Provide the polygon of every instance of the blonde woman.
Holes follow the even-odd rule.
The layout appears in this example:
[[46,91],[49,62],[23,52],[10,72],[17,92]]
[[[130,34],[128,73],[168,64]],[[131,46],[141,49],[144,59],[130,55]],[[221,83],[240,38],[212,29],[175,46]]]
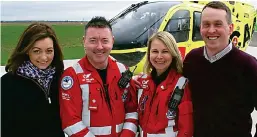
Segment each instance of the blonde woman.
[[[144,68],[144,73],[141,77],[137,79],[141,86],[138,90],[138,95],[139,100],[138,109],[140,132],[140,137],[147,137],[151,136],[160,137],[166,136],[173,137],[192,137],[193,131],[192,109],[192,105],[191,101],[190,92],[186,84],[186,79],[182,75],[182,61],[180,53],[177,47],[177,44],[174,38],[170,33],[162,31],[154,34],[149,40],[147,44],[148,48],[147,55],[147,59]],[[185,90],[181,90],[183,94],[174,93],[174,90],[177,86]],[[178,101],[177,99],[181,97]]]

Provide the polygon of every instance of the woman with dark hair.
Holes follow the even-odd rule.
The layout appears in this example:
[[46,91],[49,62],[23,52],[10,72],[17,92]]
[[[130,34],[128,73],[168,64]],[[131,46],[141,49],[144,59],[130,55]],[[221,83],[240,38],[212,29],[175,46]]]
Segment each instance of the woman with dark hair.
[[8,72],[1,77],[2,117],[2,137],[55,137],[64,137],[64,134],[61,128],[61,122],[59,114],[58,83],[60,76],[64,70],[63,55],[54,30],[46,24],[40,23],[33,23],[23,32],[16,47],[8,60],[5,70]]

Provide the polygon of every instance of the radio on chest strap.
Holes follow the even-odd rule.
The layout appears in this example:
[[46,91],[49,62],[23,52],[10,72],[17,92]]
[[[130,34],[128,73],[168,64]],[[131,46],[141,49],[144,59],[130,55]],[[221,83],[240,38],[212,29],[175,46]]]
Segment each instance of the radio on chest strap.
[[168,111],[166,115],[168,119],[174,119],[176,117],[177,113],[178,106],[182,98],[184,93],[184,89],[187,82],[187,80],[184,76],[180,77],[173,91],[168,103]]

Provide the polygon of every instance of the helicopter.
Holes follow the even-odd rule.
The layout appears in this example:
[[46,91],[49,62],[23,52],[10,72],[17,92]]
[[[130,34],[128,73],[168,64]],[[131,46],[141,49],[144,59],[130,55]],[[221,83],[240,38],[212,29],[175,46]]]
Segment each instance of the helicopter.
[[[200,22],[202,9],[209,1],[189,1],[185,2],[175,1],[143,1],[135,4],[132,4],[128,7],[109,20],[111,24],[113,33],[115,40],[111,54],[116,60],[126,65],[132,69],[136,66],[135,74],[142,72],[145,60],[146,60],[147,44],[148,38],[154,33],[160,31],[166,31],[172,34],[176,40],[183,60],[187,53],[193,49],[204,45],[200,32]],[[231,42],[239,49],[245,51],[248,46],[253,35],[255,23],[256,23],[257,12],[253,6],[249,4],[235,1],[222,1],[230,8],[232,15],[232,21],[234,25],[234,30],[230,37]]]

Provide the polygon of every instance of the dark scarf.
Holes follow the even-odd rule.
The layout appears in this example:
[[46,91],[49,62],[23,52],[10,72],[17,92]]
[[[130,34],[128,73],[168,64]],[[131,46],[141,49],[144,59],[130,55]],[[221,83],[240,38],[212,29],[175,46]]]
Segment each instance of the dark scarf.
[[55,73],[55,67],[49,67],[46,69],[42,70],[35,66],[29,61],[25,61],[17,70],[17,74],[19,74],[23,76],[34,80],[46,91],[47,91],[50,86],[52,80]]
[[158,76],[155,68],[154,67],[151,73],[151,77],[152,75],[153,80],[157,87],[162,81],[164,81],[168,75],[170,71],[171,66],[169,66],[165,72],[164,72],[159,76]]

